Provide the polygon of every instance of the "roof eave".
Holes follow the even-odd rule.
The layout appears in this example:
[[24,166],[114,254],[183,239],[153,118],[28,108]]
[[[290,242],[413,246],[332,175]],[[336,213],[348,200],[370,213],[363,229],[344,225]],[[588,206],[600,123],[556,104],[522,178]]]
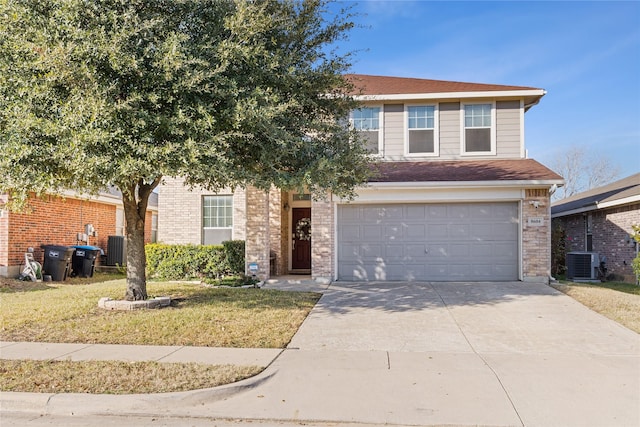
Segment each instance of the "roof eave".
[[394,182],[370,182],[366,184],[367,186],[387,189],[418,188],[461,188],[504,187],[550,188],[554,185],[560,185],[564,184],[564,180],[494,180],[490,181],[428,181]]
[[390,101],[413,100],[437,99],[486,98],[494,98],[511,97],[515,98],[532,97],[534,101],[527,104],[531,106],[538,102],[542,96],[546,95],[546,91],[542,89],[535,89],[531,90],[518,90],[496,91],[477,91],[455,92],[420,93],[398,94],[353,95],[355,100],[362,101]]
[[636,195],[620,199],[603,202],[599,202],[597,201],[587,205],[581,207],[559,212],[553,213],[552,211],[551,217],[554,218],[573,215],[597,210],[626,205],[628,204],[640,202],[640,195]]

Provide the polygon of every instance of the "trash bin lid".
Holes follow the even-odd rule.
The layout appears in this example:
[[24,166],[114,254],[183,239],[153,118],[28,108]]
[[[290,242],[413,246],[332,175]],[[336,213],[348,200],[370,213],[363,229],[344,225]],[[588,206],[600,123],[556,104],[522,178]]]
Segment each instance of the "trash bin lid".
[[91,251],[97,253],[99,252],[102,256],[104,254],[103,250],[99,247],[88,245],[76,245],[71,247],[75,250],[87,251]]
[[72,248],[72,247],[61,245],[41,245],[42,248],[46,250],[50,250],[67,251],[67,250]]

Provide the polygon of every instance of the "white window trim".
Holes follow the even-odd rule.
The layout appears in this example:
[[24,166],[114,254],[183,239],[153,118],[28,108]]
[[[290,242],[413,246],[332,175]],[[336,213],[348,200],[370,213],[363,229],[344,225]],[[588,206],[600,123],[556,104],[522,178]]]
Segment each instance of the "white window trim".
[[[438,103],[433,104],[405,104],[404,109],[404,153],[405,157],[439,157],[439,112]],[[408,115],[409,107],[422,107],[420,106],[429,107],[434,107],[434,125],[433,129],[434,135],[434,153],[409,153],[409,130]],[[419,130],[423,128],[415,128]],[[428,128],[424,128],[426,131]]]
[[[496,103],[494,99],[493,101],[462,102],[460,109],[460,139],[461,143],[460,148],[460,152],[461,156],[481,156],[496,155]],[[491,105],[491,116],[490,139],[491,149],[490,151],[472,152],[466,152],[465,149],[466,144],[465,137],[466,139],[465,124],[465,106],[472,105],[481,105],[483,104],[487,104]]]
[[[384,105],[380,104],[376,104],[372,105],[364,105],[359,109],[370,108],[379,108],[379,113],[378,121],[379,125],[378,134],[378,153],[372,153],[368,155],[373,158],[383,157],[384,155],[384,118]],[[354,128],[353,119],[353,115],[351,112],[349,115],[349,123],[352,128]]]
[[210,227],[204,226],[204,201],[205,197],[229,196],[231,197],[231,206],[233,210],[234,205],[233,198],[233,194],[206,194],[202,196],[202,211],[203,209],[202,216],[202,230],[216,230],[214,229],[222,230],[233,230],[234,219],[232,210],[232,218],[231,216],[232,225],[227,227]]

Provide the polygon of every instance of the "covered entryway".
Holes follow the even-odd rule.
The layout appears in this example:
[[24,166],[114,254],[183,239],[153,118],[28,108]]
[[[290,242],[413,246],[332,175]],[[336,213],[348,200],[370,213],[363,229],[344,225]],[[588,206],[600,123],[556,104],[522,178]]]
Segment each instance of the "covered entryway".
[[392,280],[423,281],[502,281],[519,280],[519,252],[518,248],[519,224],[519,211],[517,202],[482,203],[445,203],[423,204],[414,203],[394,204],[344,204],[338,206],[337,230],[338,250],[338,280],[355,281]]
[[304,207],[302,208],[292,208],[292,228],[291,232],[292,240],[292,246],[291,269],[294,271],[306,271],[311,269],[311,208]]

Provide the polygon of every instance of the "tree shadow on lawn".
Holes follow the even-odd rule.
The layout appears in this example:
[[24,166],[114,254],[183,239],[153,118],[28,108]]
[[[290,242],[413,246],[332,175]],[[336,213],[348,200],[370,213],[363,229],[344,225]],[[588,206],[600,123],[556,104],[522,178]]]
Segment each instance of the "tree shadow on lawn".
[[173,294],[169,291],[166,295],[172,298],[172,307],[179,309],[183,307],[199,307],[217,305],[230,305],[238,309],[277,309],[308,308],[313,306],[320,299],[321,294],[310,292],[291,292],[276,290],[269,290],[254,288],[220,288],[202,287],[198,285],[192,285],[199,288],[188,292],[177,292]]
[[333,282],[317,306],[329,313],[338,314],[347,313],[354,310],[366,308],[390,312],[396,312],[417,311],[430,308],[438,308],[458,306],[487,306],[527,299],[533,297],[552,297],[564,295],[562,293],[543,283],[519,282]]

